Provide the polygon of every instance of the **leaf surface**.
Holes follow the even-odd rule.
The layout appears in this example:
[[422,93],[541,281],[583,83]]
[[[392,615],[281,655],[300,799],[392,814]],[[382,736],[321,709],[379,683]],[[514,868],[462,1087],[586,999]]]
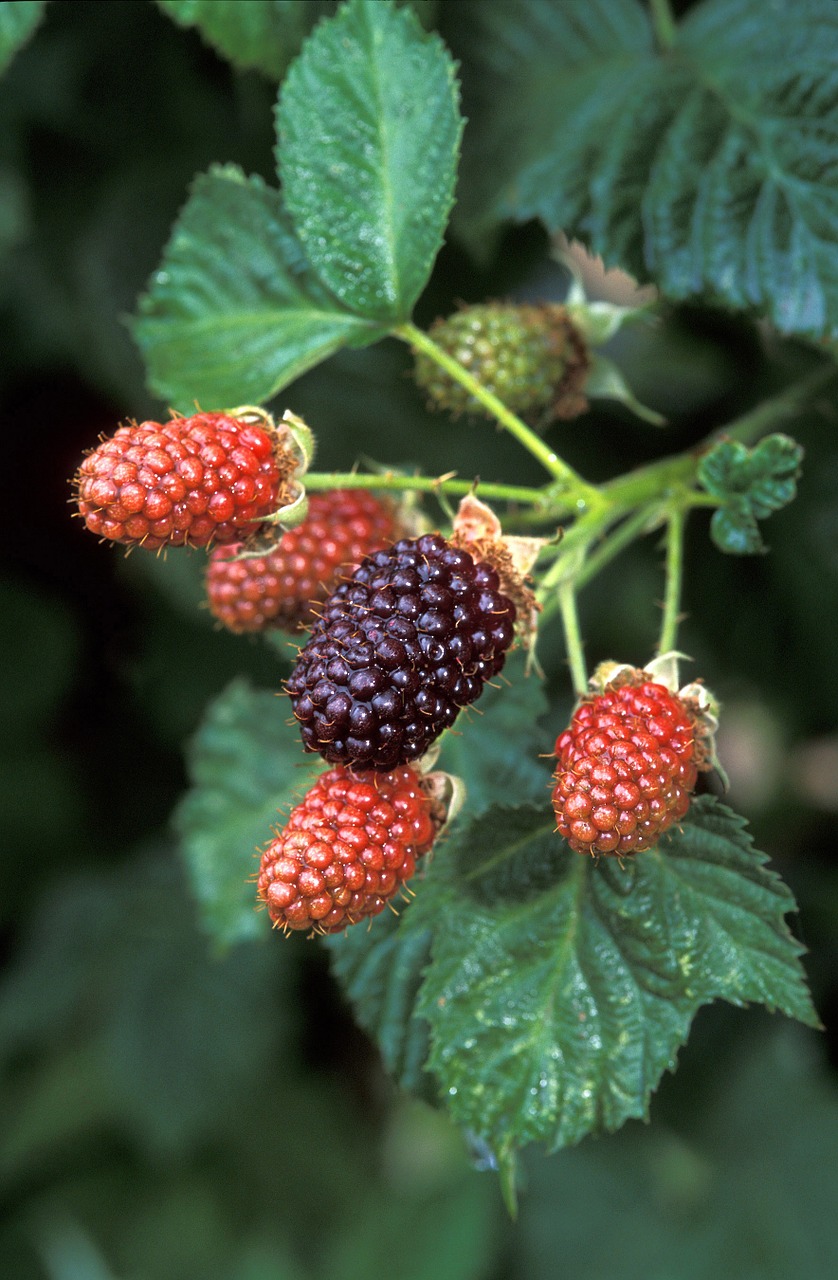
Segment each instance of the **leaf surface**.
[[380,331],[347,312],[312,274],[276,191],[233,166],[215,167],[197,179],[134,321],[133,331],[145,358],[152,388],[173,407],[188,412],[197,401],[205,411],[264,401],[343,345],[363,345],[380,337]]
[[277,694],[251,688],[244,680],[235,680],[211,706],[191,745],[189,759],[191,785],[175,816],[192,887],[200,907],[204,927],[221,947],[249,938],[267,936],[270,922],[257,912],[253,878],[258,869],[256,850],[270,840],[272,828],[281,822],[280,811],[287,811],[306,788],[312,772],[303,756],[298,734],[286,722],[285,708]]
[[29,40],[44,17],[46,6],[46,0],[3,0],[0,4],[0,75],[5,70],[18,50]]
[[700,460],[698,478],[708,492],[724,503],[714,514],[711,523],[711,534],[716,545],[723,551],[733,554],[754,554],[765,550],[757,522],[790,503],[795,497],[803,450],[793,439],[778,432],[766,437],[751,449],[737,441],[722,440]]
[[838,333],[838,262],[832,249],[838,236],[838,7],[829,0],[777,0],[768,21],[763,0],[708,0],[693,8],[678,30],[675,47],[664,56],[655,51],[649,18],[636,0],[572,0],[559,6],[547,0],[503,0],[490,6],[465,0],[458,6],[454,48],[463,58],[465,109],[471,123],[464,144],[464,189],[472,193],[460,224],[475,239],[505,218],[541,218],[549,229],[580,238],[610,265],[620,265],[642,279],[653,278],[668,297],[682,299],[698,296],[768,315],[782,332],[819,335]]
[[180,26],[196,26],[203,38],[220,54],[241,69],[255,68],[278,80],[282,77],[288,64],[297,53],[304,37],[319,17],[331,11],[335,6],[323,0],[309,0],[303,5],[297,0],[157,0],[159,7]]
[[466,787],[468,812],[473,815],[484,811],[497,802],[499,784],[502,780],[503,794],[520,803],[544,801],[549,791],[550,767],[539,755],[544,746],[544,737],[537,722],[547,713],[547,703],[542,684],[534,674],[525,675],[526,659],[524,653],[514,653],[506,662],[502,672],[482,694],[478,704],[460,714],[455,729],[445,732],[437,767],[461,778]]
[[753,848],[740,818],[706,797],[695,802],[688,822],[658,847],[624,865],[579,859],[555,836],[553,819],[538,808],[494,809],[475,821],[435,863],[424,892],[411,910],[435,929],[431,960],[417,1008],[432,1027],[431,1064],[456,1121],[486,1141],[501,1161],[516,1147],[537,1139],[554,1149],[647,1114],[651,1095],[665,1070],[671,1070],[697,1009],[718,997],[739,1004],[755,1001],[817,1026],[799,960],[800,950],[782,918],[795,905],[789,892]]
[[426,282],[440,246],[452,203],[461,128],[453,62],[438,37],[424,33],[414,13],[383,0],[349,0],[332,19],[322,23],[310,37],[283,84],[277,115],[277,161],[286,203],[313,267],[336,296],[357,315],[391,323],[406,319]]

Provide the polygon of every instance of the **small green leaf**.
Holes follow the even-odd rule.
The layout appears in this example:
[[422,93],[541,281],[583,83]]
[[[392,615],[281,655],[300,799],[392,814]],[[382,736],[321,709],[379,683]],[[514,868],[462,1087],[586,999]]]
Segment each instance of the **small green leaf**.
[[18,50],[31,38],[44,16],[47,0],[4,0],[0,5],[0,75],[4,72]]
[[714,515],[711,524],[712,539],[720,549],[731,554],[753,554],[765,550],[757,523],[793,500],[803,455],[803,449],[789,437],[778,433],[766,437],[751,449],[736,441],[722,440],[700,461],[697,477],[706,490],[724,504]]
[[[386,910],[366,927],[355,927],[325,940],[334,972],[354,1008],[359,1023],[377,1043],[385,1066],[402,1088],[431,1100],[437,1095],[432,1079],[424,1070],[428,1054],[428,1024],[415,1015],[415,1006],[424,970],[429,962],[432,933],[428,926],[412,927],[411,910],[406,908],[398,916]],[[421,891],[421,880],[414,887]]]
[[614,400],[622,404],[638,417],[653,426],[660,427],[666,425],[666,418],[658,412],[642,404],[631,391],[620,369],[615,362],[600,353],[591,356],[590,369],[584,386],[585,394],[592,399],[600,398]]
[[277,113],[278,163],[286,204],[313,266],[336,296],[359,315],[391,324],[407,318],[431,271],[451,209],[462,120],[459,114],[453,62],[438,37],[423,32],[415,15],[384,0],[348,0],[333,19],[323,22],[307,42],[284,82]]
[[800,951],[783,918],[795,905],[790,893],[753,848],[742,821],[715,800],[696,800],[687,824],[626,864],[580,859],[555,835],[553,817],[536,808],[493,809],[456,838],[436,861],[415,911],[414,925],[430,922],[434,930],[432,957],[417,1008],[433,1028],[430,1063],[456,1120],[500,1152],[536,1139],[554,1149],[574,1143],[587,1133],[618,1128],[629,1118],[646,1116],[651,1095],[664,1071],[672,1068],[697,1009],[718,997],[740,1005],[752,1000],[817,1026],[799,959]]
[[290,61],[298,52],[306,34],[320,17],[333,11],[335,5],[327,0],[309,0],[303,5],[297,0],[157,0],[159,7],[180,26],[196,26],[205,40],[220,54],[241,69],[255,68],[277,80],[281,79]]
[[151,387],[173,407],[189,412],[197,401],[206,410],[266,401],[288,383],[344,345],[364,345],[381,337],[381,331],[345,311],[312,274],[276,193],[256,177],[247,177],[235,166],[215,167],[197,178],[145,297],[141,298],[132,330],[146,360]]
[[271,830],[280,820],[279,810],[287,810],[303,792],[310,774],[295,730],[287,724],[284,706],[275,693],[253,690],[245,681],[235,681],[210,707],[189,751],[189,769],[192,786],[174,816],[191,882],[206,929],[220,946],[267,934],[270,922],[257,914],[253,878],[258,869],[256,851],[271,838]]
[[711,521],[711,536],[715,545],[724,553],[736,555],[750,555],[764,553],[766,548],[748,500],[732,499],[727,506],[714,512]]

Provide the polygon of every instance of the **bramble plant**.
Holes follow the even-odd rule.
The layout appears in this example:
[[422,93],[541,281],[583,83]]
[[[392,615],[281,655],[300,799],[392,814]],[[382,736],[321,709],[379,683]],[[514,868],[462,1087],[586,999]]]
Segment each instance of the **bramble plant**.
[[[374,0],[293,7],[274,22],[270,4],[160,2],[176,21],[194,23],[227,58],[281,79],[276,115],[277,187],[226,163],[197,176],[132,324],[153,391],[173,410],[170,423],[126,425],[85,459],[78,478],[81,513],[95,533],[142,548],[219,543],[208,579],[235,631],[264,629],[278,656],[276,688],[290,691],[290,705],[238,681],[211,706],[191,748],[192,787],[176,819],[206,930],[225,947],[261,934],[274,946],[306,945],[269,927],[323,933],[336,977],[400,1086],[439,1102],[500,1173],[508,1205],[515,1205],[516,1153],[533,1141],[552,1151],[642,1116],[706,1003],[758,1004],[818,1027],[788,915],[796,903],[724,799],[712,669],[684,676],[690,637],[684,530],[695,512],[711,512],[709,555],[762,553],[761,522],[793,500],[803,452],[785,429],[834,377],[834,362],[815,344],[838,337],[832,135],[818,133],[838,51],[838,26],[829,0],[779,5],[769,26],[761,0],[703,0],[677,25],[665,0],[457,1],[457,66],[440,36],[422,26],[427,8]],[[767,344],[811,343],[808,371],[682,452],[668,452],[662,413],[640,403],[605,344],[684,299],[754,316]],[[396,339],[414,353],[416,381],[440,422],[434,475],[411,467],[397,422],[388,423],[392,456],[359,460],[347,438],[343,469],[316,470],[317,423],[296,415],[294,380],[338,351]],[[510,221],[534,220],[567,237],[657,291],[642,305],[591,300],[574,277],[564,300],[485,300],[422,328],[414,318],[447,231],[480,258]],[[590,679],[578,602],[585,586],[639,541],[660,536],[665,564],[653,597],[635,603],[649,618],[648,652],[599,654]],[[570,462],[590,401],[616,400],[659,455],[596,482]],[[499,428],[540,468],[540,483],[450,469],[444,424],[464,413],[479,436]],[[343,504],[354,490],[381,497],[398,526],[381,533],[368,506],[350,543]],[[311,559],[329,541],[330,493],[339,546],[320,592],[313,592]],[[563,644],[565,703],[547,702],[541,664]],[[316,617],[296,659],[277,628],[298,623],[317,594]],[[265,848],[256,914],[252,844]],[[317,518],[314,543],[301,534]]]

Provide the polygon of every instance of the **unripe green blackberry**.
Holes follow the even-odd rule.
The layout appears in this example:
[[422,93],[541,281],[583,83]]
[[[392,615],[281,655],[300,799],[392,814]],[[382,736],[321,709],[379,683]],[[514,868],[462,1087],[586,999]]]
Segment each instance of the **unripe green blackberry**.
[[[467,307],[446,318],[435,321],[429,331],[435,342],[514,412],[535,422],[577,416],[588,407],[583,391],[590,363],[585,341],[571,321],[565,307],[558,304],[524,305],[494,303]],[[467,413],[491,416],[478,401],[425,354],[416,353],[415,380],[426,391],[432,404],[455,415]]]

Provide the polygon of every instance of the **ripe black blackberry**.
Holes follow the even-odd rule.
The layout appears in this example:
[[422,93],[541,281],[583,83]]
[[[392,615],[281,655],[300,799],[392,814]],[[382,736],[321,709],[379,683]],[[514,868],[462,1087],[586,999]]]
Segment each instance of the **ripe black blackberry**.
[[453,724],[460,709],[478,699],[487,680],[501,670],[514,633],[515,604],[499,590],[498,570],[434,533],[415,539],[407,539],[365,558],[355,574],[329,597],[287,685],[306,750],[319,752],[329,763],[386,771],[420,757],[445,728]]

